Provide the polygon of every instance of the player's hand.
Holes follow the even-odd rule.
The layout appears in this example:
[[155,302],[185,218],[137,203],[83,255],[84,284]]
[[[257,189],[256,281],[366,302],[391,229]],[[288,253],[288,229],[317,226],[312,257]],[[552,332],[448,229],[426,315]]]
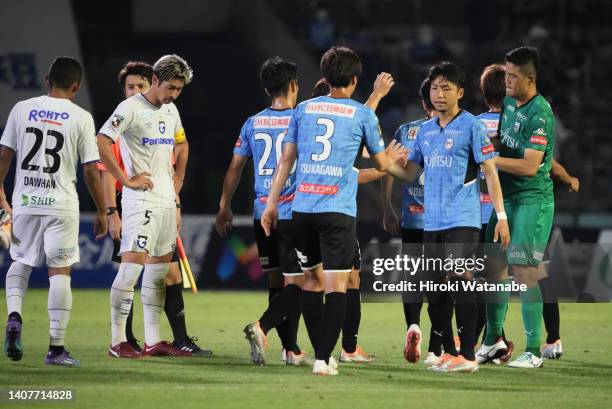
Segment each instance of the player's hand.
[[153,183],[151,179],[151,173],[147,172],[143,172],[129,179],[125,186],[132,189],[139,189],[148,190],[153,189]]
[[571,177],[569,185],[569,191],[572,192],[577,192],[579,191],[580,183],[578,178],[572,177]]
[[392,163],[396,163],[402,167],[404,167],[406,163],[408,155],[408,150],[400,143],[394,140],[386,147],[385,152]]
[[7,213],[12,214],[12,209],[5,196],[4,198],[0,199],[0,209],[4,209]]
[[373,89],[373,93],[379,97],[382,98],[386,96],[390,90],[394,85],[394,80],[391,74],[385,72],[381,72],[377,77],[374,83]]
[[230,208],[226,209],[220,209],[217,214],[215,224],[215,228],[217,232],[221,237],[224,237],[232,230],[233,214]]
[[181,177],[175,174],[173,177],[174,188],[176,193],[180,193],[181,190],[183,185],[184,179]]
[[111,238],[116,241],[121,239],[121,219],[117,211],[108,216],[108,231]]
[[276,206],[267,206],[262,215],[261,220],[261,225],[265,233],[268,238],[271,234],[271,230],[277,227],[278,211]]
[[176,215],[177,231],[180,231],[182,224],[182,213],[180,208],[177,208],[176,211]]
[[105,211],[97,212],[95,217],[94,224],[94,233],[96,240],[101,240],[107,235],[108,231],[108,219]]
[[399,219],[396,213],[393,208],[389,208],[384,211],[383,216],[383,226],[384,230],[391,234],[395,235],[399,235]]
[[495,228],[493,241],[497,243],[500,238],[501,240],[501,245],[503,250],[507,250],[509,246],[510,242],[510,237],[509,228],[507,220],[498,220]]

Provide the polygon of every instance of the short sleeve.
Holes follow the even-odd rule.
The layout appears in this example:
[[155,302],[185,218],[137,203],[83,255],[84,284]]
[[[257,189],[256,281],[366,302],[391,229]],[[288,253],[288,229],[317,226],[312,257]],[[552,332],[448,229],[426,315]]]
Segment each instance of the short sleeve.
[[420,128],[417,134],[415,141],[411,150],[409,154],[408,160],[422,167],[424,163],[421,147],[421,143],[423,135],[423,128]]
[[298,110],[296,109],[293,113],[290,120],[286,133],[285,137],[283,140],[284,143],[289,143],[296,144],[297,142],[297,114]]
[[371,156],[375,155],[381,152],[385,149],[385,145],[381,135],[381,130],[378,122],[378,118],[372,110],[368,108],[364,108],[365,115],[364,116],[364,122],[362,126],[363,134],[363,140]]
[[486,160],[494,158],[495,149],[488,135],[487,128],[481,120],[475,118],[471,131],[471,148],[475,162],[479,164]]
[[105,123],[100,130],[99,133],[103,134],[111,138],[115,142],[125,130],[129,128],[133,120],[133,113],[125,103],[125,100],[117,107],[110,118]]
[[527,139],[525,145],[525,149],[532,149],[540,151],[545,151],[546,148],[554,133],[554,122],[550,115],[543,112],[538,112],[529,119],[525,132],[527,132]]
[[252,153],[249,141],[248,135],[250,126],[249,127],[250,120],[246,120],[248,121],[243,125],[239,135],[236,142],[233,153],[241,156],[248,157],[252,157]]
[[79,120],[79,132],[77,146],[80,159],[82,164],[100,161],[99,154],[97,146],[95,128],[93,119],[90,113],[86,112]]
[[10,113],[0,141],[0,145],[1,144],[15,151],[17,143],[17,135],[18,129],[17,125],[18,107],[17,103],[13,108]]

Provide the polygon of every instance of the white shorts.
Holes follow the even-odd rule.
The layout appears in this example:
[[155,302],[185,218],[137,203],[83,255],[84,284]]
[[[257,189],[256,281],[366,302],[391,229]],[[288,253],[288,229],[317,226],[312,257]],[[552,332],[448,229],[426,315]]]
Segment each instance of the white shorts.
[[35,267],[44,264],[46,256],[46,265],[50,267],[68,267],[80,261],[78,241],[79,227],[79,213],[59,216],[22,214],[13,216],[12,229],[12,243],[10,247],[10,252],[12,259],[28,266]]
[[176,215],[176,208],[163,208],[151,206],[128,206],[123,206],[122,221],[122,228],[121,245],[119,254],[126,252],[146,252],[151,256],[160,257],[175,251],[177,234]]

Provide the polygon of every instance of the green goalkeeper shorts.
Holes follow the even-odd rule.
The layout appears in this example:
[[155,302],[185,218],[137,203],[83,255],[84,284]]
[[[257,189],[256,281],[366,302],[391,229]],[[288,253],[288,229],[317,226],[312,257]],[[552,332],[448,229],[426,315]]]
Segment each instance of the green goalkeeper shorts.
[[[534,204],[519,204],[506,202],[504,205],[508,220],[510,232],[510,243],[509,247],[506,251],[507,264],[538,266],[542,260],[551,232],[554,214],[554,203]],[[497,222],[497,217],[495,211],[493,211],[487,227],[486,238],[486,243],[492,243]]]

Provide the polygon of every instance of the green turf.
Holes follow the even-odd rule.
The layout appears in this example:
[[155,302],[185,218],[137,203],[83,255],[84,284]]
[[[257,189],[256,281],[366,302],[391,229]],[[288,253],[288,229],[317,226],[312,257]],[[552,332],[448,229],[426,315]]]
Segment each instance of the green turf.
[[[279,365],[280,345],[274,332],[269,338],[268,367],[260,368],[250,365],[247,342],[243,339],[242,328],[248,322],[257,319],[268,298],[264,293],[203,292],[196,296],[185,292],[189,334],[199,336],[201,346],[213,348],[215,355],[211,358],[153,358],[138,360],[122,360],[107,358],[106,351],[110,336],[108,291],[74,290],[74,305],[66,347],[83,363],[79,369],[47,367],[42,363],[47,347],[46,290],[29,290],[26,297],[23,340],[25,347],[24,359],[18,363],[0,358],[0,388],[74,388],[76,395],[76,402],[60,404],[9,404],[13,408],[40,407],[99,408],[245,408],[249,403],[254,408],[324,408],[336,407],[359,408],[523,408],[612,408],[612,329],[610,304],[581,305],[561,304],[562,332],[565,353],[560,361],[546,361],[543,368],[535,370],[519,370],[506,367],[484,366],[477,374],[440,374],[427,372],[423,366],[405,363],[402,354],[404,328],[401,305],[397,304],[364,304],[360,343],[366,350],[378,354],[377,362],[367,365],[341,365],[338,377],[315,377],[308,367],[295,368]],[[518,304],[511,304],[508,316],[507,332],[519,349],[524,346]],[[141,306],[136,302],[136,334],[142,338]],[[305,331],[302,327],[300,337],[301,346],[310,352]],[[429,332],[424,308],[423,312],[424,332]],[[171,334],[165,322],[162,334],[167,337]]]

